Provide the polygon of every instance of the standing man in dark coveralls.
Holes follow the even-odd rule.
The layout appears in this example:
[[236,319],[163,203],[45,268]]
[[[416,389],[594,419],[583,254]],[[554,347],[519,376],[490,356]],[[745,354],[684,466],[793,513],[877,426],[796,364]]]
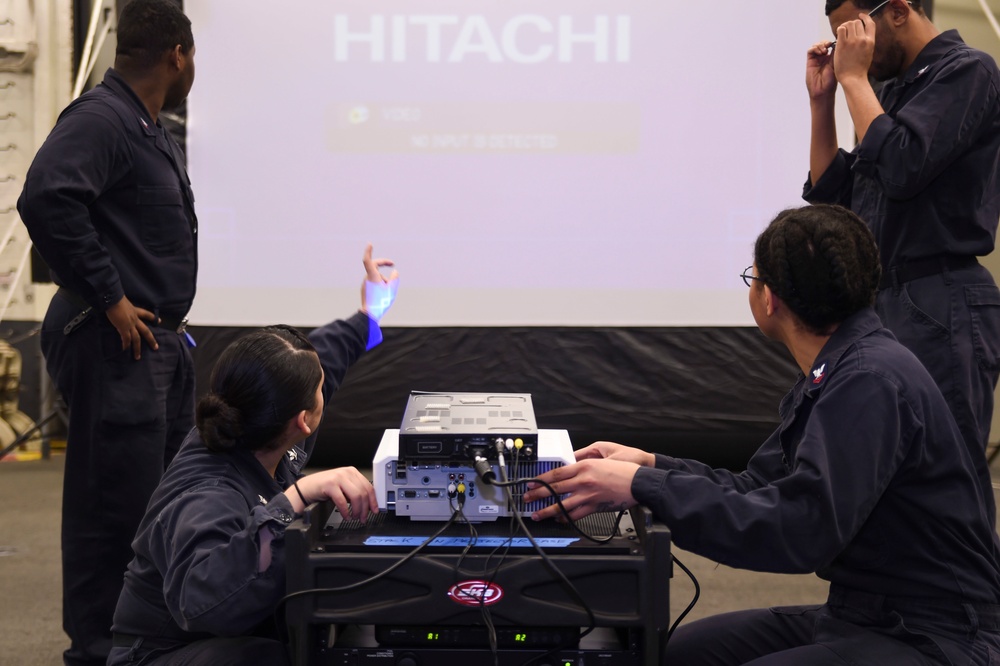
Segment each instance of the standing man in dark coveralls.
[[[812,119],[810,170],[803,197],[810,202],[838,203],[851,208],[874,230],[884,272],[875,308],[886,327],[921,360],[941,389],[972,452],[984,496],[993,497],[985,451],[992,418],[1000,352],[1000,294],[991,275],[975,258],[993,252],[1000,211],[1000,73],[991,56],[967,46],[955,30],[940,33],[925,15],[920,0],[827,0],[826,11],[837,41],[833,49],[827,40],[808,49],[807,79]],[[838,148],[834,120],[834,103],[838,82],[846,97],[858,142],[851,153]],[[885,84],[876,94],[868,77]]]
[[63,625],[72,642],[64,657],[66,665],[104,664],[110,651],[112,618],[131,553],[130,544],[149,499],[166,466],[193,425],[194,373],[183,322],[195,296],[197,223],[183,153],[158,121],[160,112],[185,100],[194,79],[194,44],[189,20],[173,0],[131,0],[123,9],[118,23],[116,60],[101,84],[67,106],[30,168],[17,208],[38,251],[50,266],[59,289],[45,316],[40,340],[48,371],[70,408],[62,515]]

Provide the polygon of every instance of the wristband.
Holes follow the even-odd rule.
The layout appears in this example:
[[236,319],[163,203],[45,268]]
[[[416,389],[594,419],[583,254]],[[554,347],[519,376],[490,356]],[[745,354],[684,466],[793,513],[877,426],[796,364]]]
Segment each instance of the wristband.
[[307,502],[303,494],[298,486],[297,481],[293,483],[293,487],[294,487],[304,505],[304,509],[309,506],[309,502]]

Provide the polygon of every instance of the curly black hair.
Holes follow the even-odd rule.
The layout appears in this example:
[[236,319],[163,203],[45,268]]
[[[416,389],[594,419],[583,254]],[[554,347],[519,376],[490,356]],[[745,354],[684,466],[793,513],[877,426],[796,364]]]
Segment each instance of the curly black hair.
[[881,268],[875,240],[867,225],[855,214],[846,208],[830,205],[814,205],[781,211],[756,240],[754,255],[757,275],[792,311],[809,331],[822,335],[854,313],[873,304],[881,274]]

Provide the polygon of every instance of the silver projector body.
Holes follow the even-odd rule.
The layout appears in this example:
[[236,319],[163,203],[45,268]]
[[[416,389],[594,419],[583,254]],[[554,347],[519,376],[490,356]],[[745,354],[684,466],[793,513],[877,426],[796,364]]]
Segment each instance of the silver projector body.
[[[552,498],[525,504],[520,499],[526,488],[523,483],[508,489],[484,483],[473,468],[474,461],[435,460],[401,460],[399,454],[399,429],[386,429],[373,460],[373,479],[380,510],[388,510],[417,521],[447,521],[459,506],[459,488],[464,485],[464,502],[461,510],[469,522],[486,522],[513,515],[515,508],[524,516],[555,502]],[[504,455],[509,480],[529,479],[556,468],[576,462],[567,430],[540,430],[538,434],[537,460],[520,460],[517,449],[508,449]],[[490,466],[497,481],[503,478],[497,461],[493,460]]]

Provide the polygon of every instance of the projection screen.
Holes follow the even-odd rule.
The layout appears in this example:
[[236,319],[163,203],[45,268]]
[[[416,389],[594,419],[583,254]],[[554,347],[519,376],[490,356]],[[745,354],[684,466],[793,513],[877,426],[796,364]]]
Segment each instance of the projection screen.
[[253,0],[199,0],[185,4],[195,30],[197,75],[188,104],[188,156],[199,218],[199,289],[191,321],[201,325],[321,324],[358,306],[364,244],[395,260],[402,275],[398,301],[383,323],[393,326],[724,326],[752,324],[740,273],[752,261],[752,241],[776,211],[798,205],[808,166],[809,112],[804,80],[806,48],[831,34],[819,0],[680,2],[663,0],[298,0],[286,4]]

